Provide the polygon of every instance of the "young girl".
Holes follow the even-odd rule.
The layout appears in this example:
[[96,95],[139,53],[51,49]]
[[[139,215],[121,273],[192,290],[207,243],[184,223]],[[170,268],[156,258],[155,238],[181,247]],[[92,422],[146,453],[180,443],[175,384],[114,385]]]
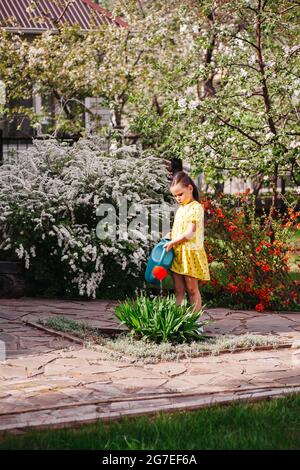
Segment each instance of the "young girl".
[[202,301],[198,286],[199,280],[210,280],[210,275],[206,253],[203,245],[204,239],[204,210],[202,205],[199,201],[199,196],[197,188],[192,179],[185,172],[181,171],[175,174],[171,184],[170,191],[180,205],[176,213],[174,222],[171,233],[171,241],[164,245],[168,252],[172,247],[175,253],[175,257],[170,269],[172,273],[177,304],[181,304],[187,290],[190,301],[196,311],[200,311],[202,306]]

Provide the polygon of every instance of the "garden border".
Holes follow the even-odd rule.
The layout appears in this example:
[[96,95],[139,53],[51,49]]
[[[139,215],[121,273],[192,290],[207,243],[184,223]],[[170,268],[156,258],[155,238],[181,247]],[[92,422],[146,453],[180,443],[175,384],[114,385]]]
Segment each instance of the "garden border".
[[[244,348],[226,349],[220,350],[217,355],[238,353],[252,351],[263,351],[292,348],[294,342],[284,342],[275,346],[255,346],[251,348]],[[46,332],[63,338],[77,343],[85,347],[86,341],[80,339],[74,335],[67,333],[51,329],[39,324],[33,322],[27,321],[23,321],[26,325],[37,328]],[[113,333],[120,334],[125,331],[120,329],[106,328],[94,328],[105,334]],[[196,355],[199,357],[203,357],[213,355],[210,351],[204,351]],[[110,352],[116,352],[102,345],[103,348]],[[128,359],[133,359],[130,355],[125,357]],[[210,337],[217,336],[215,335]]]

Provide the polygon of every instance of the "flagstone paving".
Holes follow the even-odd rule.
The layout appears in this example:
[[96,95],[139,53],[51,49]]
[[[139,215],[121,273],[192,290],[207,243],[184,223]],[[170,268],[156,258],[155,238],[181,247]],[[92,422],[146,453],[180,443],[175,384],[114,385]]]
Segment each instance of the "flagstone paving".
[[[218,403],[225,403],[237,400],[261,399],[300,390],[300,350],[295,347],[275,350],[251,351],[202,357],[152,364],[134,363],[132,359],[124,357],[122,361],[109,359],[104,353],[26,325],[26,321],[37,322],[38,319],[63,315],[99,328],[120,330],[121,326],[114,314],[113,309],[117,302],[100,300],[86,301],[67,301],[50,299],[22,298],[18,299],[0,299],[0,339],[6,345],[6,360],[0,361],[0,430],[21,430],[31,427],[44,427],[72,425],[99,420],[117,419],[121,416],[132,416],[156,412],[198,408]],[[246,332],[278,335],[284,343],[289,342],[295,346],[300,344],[300,312],[274,312],[236,311],[224,308],[207,309],[205,317],[215,320],[214,324],[207,326],[205,331],[214,334],[241,334]]]

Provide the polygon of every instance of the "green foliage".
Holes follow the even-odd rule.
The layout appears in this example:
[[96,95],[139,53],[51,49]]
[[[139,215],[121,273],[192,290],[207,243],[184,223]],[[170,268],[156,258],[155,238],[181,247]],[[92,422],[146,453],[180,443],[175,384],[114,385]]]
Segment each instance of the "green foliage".
[[[0,33],[0,79],[5,81],[8,101],[31,97],[33,87],[42,97],[43,108],[37,116],[30,107],[22,110],[38,126],[52,117],[43,105],[52,92],[55,100],[53,127],[49,132],[78,135],[84,131],[82,116],[94,112],[86,107],[85,97],[99,97],[102,106],[107,107],[112,111],[111,121],[116,128],[135,133],[147,148],[155,149],[158,155],[181,157],[191,162],[196,172],[204,172],[206,183],[212,186],[227,175],[248,178],[270,186],[282,174],[290,172],[293,184],[299,184],[299,125],[300,67],[298,39],[299,33],[299,4],[288,0],[266,1],[232,0],[221,2],[185,0],[172,0],[140,2],[116,0],[108,3],[116,15],[121,14],[128,27],[116,27],[109,23],[84,33],[77,27],[61,26],[55,34],[48,31],[32,39],[9,33],[3,29]],[[21,108],[16,105],[7,107],[6,112],[11,116]]]
[[72,320],[63,316],[57,316],[53,317],[50,317],[45,320],[40,320],[39,323],[54,330],[73,334],[81,338],[83,338],[86,336],[90,329],[86,323]]
[[139,295],[136,300],[127,300],[115,309],[118,319],[138,336],[147,339],[158,342],[179,342],[188,341],[194,339],[203,339],[203,335],[201,334],[202,326],[208,322],[198,322],[203,312],[194,312],[192,306],[187,306],[186,302],[182,305],[177,305],[175,297],[171,296],[161,298],[157,297],[151,299],[143,295]]
[[204,292],[214,304],[238,308],[254,308],[258,311],[271,310],[300,310],[300,300],[299,281],[290,275],[289,257],[290,239],[292,233],[299,225],[300,212],[290,206],[283,215],[276,211],[276,216],[270,225],[270,218],[264,213],[261,217],[256,214],[256,199],[247,191],[239,195],[231,196],[222,194],[217,198],[208,198],[203,202],[206,209],[205,245],[210,265],[211,281],[204,286]]

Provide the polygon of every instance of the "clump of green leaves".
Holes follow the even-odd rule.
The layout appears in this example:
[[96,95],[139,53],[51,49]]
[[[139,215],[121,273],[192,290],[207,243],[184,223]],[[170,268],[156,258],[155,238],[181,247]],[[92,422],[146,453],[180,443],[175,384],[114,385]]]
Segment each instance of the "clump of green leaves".
[[193,340],[204,339],[202,332],[204,325],[209,321],[198,321],[203,313],[203,309],[199,312],[194,312],[192,306],[188,306],[186,302],[181,305],[176,305],[176,300],[174,296],[160,297],[155,297],[152,299],[144,295],[140,295],[134,300],[127,300],[114,309],[119,320],[129,328],[136,336],[159,343],[163,342],[178,343]]
[[45,320],[40,320],[39,323],[54,330],[59,331],[66,332],[72,334],[81,338],[85,338],[88,333],[90,332],[91,328],[87,324],[83,322],[79,322],[62,316],[58,316],[54,317],[50,317]]

